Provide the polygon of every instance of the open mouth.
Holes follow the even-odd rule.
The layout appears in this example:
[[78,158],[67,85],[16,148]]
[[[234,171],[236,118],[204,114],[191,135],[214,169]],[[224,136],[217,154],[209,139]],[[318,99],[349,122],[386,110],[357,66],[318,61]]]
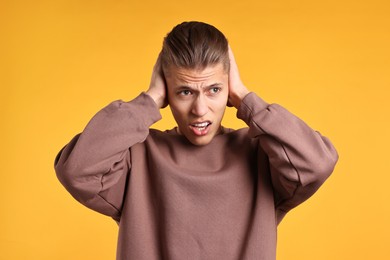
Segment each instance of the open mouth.
[[207,121],[203,122],[201,122],[190,124],[190,128],[193,132],[194,134],[199,136],[204,135],[206,135],[208,133],[209,127],[211,124],[211,122]]

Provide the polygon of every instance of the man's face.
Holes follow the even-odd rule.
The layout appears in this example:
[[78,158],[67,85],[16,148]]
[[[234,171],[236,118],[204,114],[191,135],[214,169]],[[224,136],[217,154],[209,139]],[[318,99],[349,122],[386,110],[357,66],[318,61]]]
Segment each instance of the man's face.
[[222,63],[207,67],[203,70],[196,70],[173,67],[169,67],[165,74],[168,92],[168,101],[173,115],[178,125],[179,133],[183,135],[194,145],[205,145],[211,142],[214,136],[218,134],[221,130],[221,121],[225,111],[228,98],[228,74],[224,69]]

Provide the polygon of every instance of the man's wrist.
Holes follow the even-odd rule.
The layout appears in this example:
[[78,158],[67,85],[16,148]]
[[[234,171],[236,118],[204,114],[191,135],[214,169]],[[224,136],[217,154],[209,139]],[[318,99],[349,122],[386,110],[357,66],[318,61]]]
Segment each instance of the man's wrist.
[[250,93],[250,91],[248,89],[244,88],[240,91],[238,92],[233,94],[232,99],[233,106],[237,109],[240,107],[242,101],[245,97],[246,95]]
[[151,97],[157,106],[158,108],[162,108],[164,100],[163,102],[163,99],[159,96],[161,95],[159,95],[153,91],[151,91],[150,89],[144,93]]

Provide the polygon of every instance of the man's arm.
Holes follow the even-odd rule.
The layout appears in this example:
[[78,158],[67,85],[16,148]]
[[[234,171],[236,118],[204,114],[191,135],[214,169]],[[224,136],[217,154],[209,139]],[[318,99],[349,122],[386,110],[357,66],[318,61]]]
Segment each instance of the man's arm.
[[[90,121],[82,133],[76,136],[60,151],[55,160],[55,170],[60,181],[71,194],[81,203],[94,210],[119,220],[122,206],[125,184],[131,169],[131,160],[130,147],[137,143],[143,142],[149,133],[149,127],[155,122],[161,118],[157,102],[149,95],[143,93],[132,101],[126,102],[119,100],[111,103],[96,114]],[[159,69],[155,65],[150,86],[155,87],[164,82],[161,78],[155,76]]]
[[154,66],[150,84],[149,88],[146,93],[147,94],[151,97],[159,108],[164,108],[168,105],[167,94],[166,96],[167,90],[167,86],[163,72],[162,68],[161,59],[161,53],[160,53],[156,62]]
[[241,82],[236,64],[232,52],[231,55],[231,69],[230,73],[229,90],[232,92],[230,102],[238,109],[237,116],[248,124],[250,137],[258,138],[260,146],[266,153],[269,159],[271,179],[275,195],[275,205],[277,213],[278,223],[288,211],[304,201],[312,195],[317,190],[333,171],[338,158],[337,152],[329,140],[318,132],[313,130],[303,121],[282,107],[276,104],[268,104],[254,93],[245,94],[245,87]]

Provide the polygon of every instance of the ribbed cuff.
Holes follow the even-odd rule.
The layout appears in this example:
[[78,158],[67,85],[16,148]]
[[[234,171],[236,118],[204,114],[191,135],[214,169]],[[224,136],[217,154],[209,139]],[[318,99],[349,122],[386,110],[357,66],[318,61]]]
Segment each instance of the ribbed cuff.
[[250,123],[253,116],[253,111],[260,111],[265,109],[270,105],[266,102],[255,93],[253,92],[248,93],[241,102],[239,109],[237,111],[237,118],[241,119],[250,127]]
[[124,102],[120,104],[120,109],[124,109],[128,108],[135,112],[133,113],[138,115],[137,119],[138,118],[141,121],[145,127],[149,127],[150,126],[161,119],[162,117],[160,113],[160,111],[153,99],[148,95],[144,92],[142,92],[142,93],[132,100],[127,102]]

